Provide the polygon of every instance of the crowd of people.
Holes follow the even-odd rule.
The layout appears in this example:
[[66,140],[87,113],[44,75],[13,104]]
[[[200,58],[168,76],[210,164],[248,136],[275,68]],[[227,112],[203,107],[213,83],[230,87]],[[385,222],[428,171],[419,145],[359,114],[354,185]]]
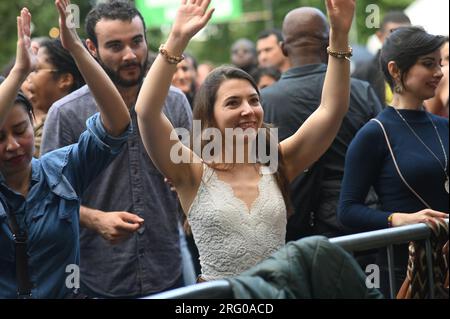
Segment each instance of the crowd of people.
[[[192,37],[206,26],[214,13],[209,0],[182,0],[167,40],[152,58],[149,52],[144,17],[131,3],[115,0],[95,5],[85,19],[87,39],[81,41],[76,30],[65,24],[70,0],[55,0],[60,19],[60,39],[31,38],[31,13],[24,7],[16,21],[18,38],[15,63],[0,84],[0,298],[137,298],[201,282],[236,276],[262,262],[285,246],[287,242],[314,235],[332,237],[448,218],[449,175],[448,68],[448,38],[432,35],[412,24],[403,12],[386,13],[378,35],[384,46],[373,60],[356,67],[355,78],[350,75],[351,48],[348,37],[355,13],[355,0],[326,0],[326,14],[315,8],[301,7],[286,13],[281,30],[263,30],[255,42],[239,38],[230,48],[230,65],[216,67],[206,60],[201,63],[185,51]],[[408,249],[399,245],[396,274],[399,284],[405,279]],[[79,267],[81,285],[67,286],[67,266]],[[375,262],[386,265],[381,253]],[[180,132],[191,132],[186,139]]]

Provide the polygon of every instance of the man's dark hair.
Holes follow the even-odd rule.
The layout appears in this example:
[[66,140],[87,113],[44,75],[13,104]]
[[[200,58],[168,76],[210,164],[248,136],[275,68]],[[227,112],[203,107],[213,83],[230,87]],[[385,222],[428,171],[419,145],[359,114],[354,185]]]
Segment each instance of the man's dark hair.
[[95,28],[99,20],[103,19],[112,20],[130,21],[137,16],[141,19],[143,26],[145,35],[146,27],[145,22],[143,17],[141,14],[134,6],[127,2],[122,0],[114,0],[104,3],[100,3],[93,8],[88,14],[86,18],[85,27],[88,38],[92,41],[97,48],[98,46],[98,42],[97,37],[95,32]]
[[40,47],[46,49],[46,54],[49,60],[48,62],[52,64],[57,70],[55,76],[67,73],[71,74],[73,78],[73,82],[72,86],[69,91],[72,92],[85,84],[85,82],[73,58],[69,52],[63,48],[61,41],[58,39],[46,39],[41,42]]
[[281,30],[277,29],[268,29],[270,30],[265,30],[260,33],[257,39],[258,40],[264,39],[270,37],[271,35],[275,35],[277,39],[277,42],[279,42],[283,41],[283,38]]
[[411,21],[407,15],[402,11],[391,11],[386,13],[382,21],[380,29],[382,31],[386,31],[385,29],[387,24],[389,23],[393,23],[411,25]]
[[421,27],[411,26],[409,27],[402,27],[395,30],[386,40],[381,51],[380,60],[382,70],[386,79],[392,88],[393,88],[395,84],[393,79],[389,72],[388,63],[391,61],[395,62],[401,73],[401,82],[404,86],[404,80],[409,71],[416,63],[420,57],[434,52],[440,49],[445,42],[445,38],[442,36],[437,36],[429,34]]

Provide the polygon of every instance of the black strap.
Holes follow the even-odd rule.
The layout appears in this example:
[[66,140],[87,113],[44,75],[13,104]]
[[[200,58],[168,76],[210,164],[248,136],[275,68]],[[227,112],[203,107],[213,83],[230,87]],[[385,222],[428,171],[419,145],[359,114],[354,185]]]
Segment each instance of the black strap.
[[16,216],[7,212],[9,223],[10,228],[12,232],[15,243],[16,253],[16,275],[18,288],[17,292],[18,296],[18,299],[26,299],[31,298],[31,292],[32,286],[29,275],[28,263],[27,246],[28,236],[25,230],[20,230],[17,221]]

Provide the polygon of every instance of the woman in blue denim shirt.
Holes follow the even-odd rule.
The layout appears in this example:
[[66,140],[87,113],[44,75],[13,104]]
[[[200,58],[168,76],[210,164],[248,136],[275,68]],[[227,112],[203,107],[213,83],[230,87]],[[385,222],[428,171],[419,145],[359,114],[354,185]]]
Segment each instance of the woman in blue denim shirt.
[[[0,86],[0,286],[0,298],[30,297],[35,298],[63,298],[69,296],[79,285],[77,266],[79,262],[79,219],[80,197],[91,181],[111,162],[126,140],[130,127],[130,118],[128,110],[119,93],[107,75],[83,46],[74,29],[69,29],[66,23],[66,9],[70,2],[66,0],[57,0],[56,5],[60,15],[61,39],[64,47],[71,52],[82,74],[94,95],[100,112],[87,120],[87,131],[81,135],[78,143],[47,154],[39,160],[32,158],[34,141],[30,103],[18,91],[22,82],[33,69],[35,58],[30,49],[30,29],[31,15],[25,7],[17,20],[18,38],[16,62],[10,74]],[[16,272],[16,246],[13,233],[25,231],[28,238],[26,248],[30,289],[19,292],[18,278]]]

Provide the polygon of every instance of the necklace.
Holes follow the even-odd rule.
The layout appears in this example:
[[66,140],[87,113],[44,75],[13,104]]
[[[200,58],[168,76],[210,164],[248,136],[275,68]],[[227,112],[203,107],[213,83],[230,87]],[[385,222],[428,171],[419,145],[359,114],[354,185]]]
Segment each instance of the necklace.
[[405,123],[407,126],[415,136],[423,145],[429,152],[436,159],[443,170],[446,177],[445,184],[444,182],[444,187],[447,193],[449,193],[449,177],[446,168],[448,164],[448,160],[442,140],[436,126],[434,122],[431,118],[429,114],[425,111],[425,113],[429,119],[433,126],[441,146],[444,156],[445,160],[445,164],[444,167],[439,159],[425,143],[418,135],[413,129],[407,121],[395,107],[394,109],[399,116]]

